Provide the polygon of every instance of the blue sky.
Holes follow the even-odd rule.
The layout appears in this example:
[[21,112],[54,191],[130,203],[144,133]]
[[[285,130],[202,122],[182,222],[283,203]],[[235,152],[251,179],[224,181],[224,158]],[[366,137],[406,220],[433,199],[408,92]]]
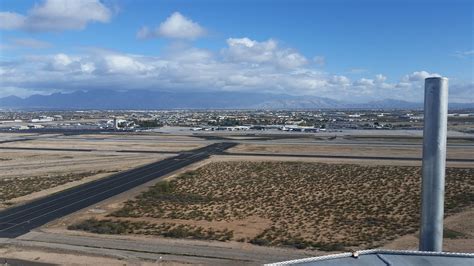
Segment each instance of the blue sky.
[[440,75],[450,77],[450,100],[458,102],[474,102],[474,50],[473,46],[474,4],[470,1],[285,1],[216,1],[88,0],[84,1],[50,0],[23,1],[3,0],[0,4],[0,97],[10,95],[26,96],[37,93],[67,92],[79,89],[87,90],[100,89],[203,90],[257,91],[301,95],[312,95],[358,101],[392,98],[421,101],[423,79],[429,76]]

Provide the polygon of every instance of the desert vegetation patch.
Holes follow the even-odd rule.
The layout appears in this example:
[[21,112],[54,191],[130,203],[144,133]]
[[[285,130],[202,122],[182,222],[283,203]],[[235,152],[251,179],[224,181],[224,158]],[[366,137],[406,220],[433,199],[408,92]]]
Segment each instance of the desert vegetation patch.
[[[134,199],[126,202],[122,208],[110,214],[107,219],[82,221],[70,227],[72,229],[97,232],[99,227],[103,227],[102,233],[139,234],[149,234],[167,237],[178,237],[203,239],[244,241],[259,245],[288,246],[299,248],[313,248],[323,250],[342,250],[355,247],[360,248],[376,247],[399,236],[416,232],[419,226],[420,207],[421,167],[397,166],[366,166],[360,165],[293,162],[244,162],[216,162],[208,164],[196,170],[184,173],[172,180],[160,182]],[[458,212],[474,203],[474,169],[466,168],[448,168],[446,174],[446,215]],[[258,232],[239,238],[229,229],[225,231],[213,229],[213,223],[243,221],[249,217],[260,217],[270,222],[267,226]],[[163,224],[162,219],[190,222],[178,229],[176,224]],[[206,228],[193,227],[192,223],[206,220],[210,226]],[[115,230],[110,228],[115,222],[126,229]],[[146,223],[135,220],[140,218],[146,219]]]
[[101,170],[97,171],[89,171],[76,173],[60,174],[51,174],[38,176],[20,177],[10,177],[0,178],[0,204],[5,204],[9,200],[36,192],[51,188],[65,184],[71,182],[80,180],[86,177],[102,173],[111,172],[114,171],[110,171]]

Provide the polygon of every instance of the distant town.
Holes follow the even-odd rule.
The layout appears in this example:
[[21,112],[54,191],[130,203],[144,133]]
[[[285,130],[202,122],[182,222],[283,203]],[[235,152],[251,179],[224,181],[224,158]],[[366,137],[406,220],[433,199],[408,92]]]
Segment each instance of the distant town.
[[[423,125],[423,112],[419,110],[320,110],[316,111],[272,110],[170,110],[144,111],[137,110],[109,111],[96,110],[56,111],[14,111],[2,110],[0,114],[0,131],[20,131],[77,130],[108,131],[152,131],[158,128],[167,127],[182,127],[192,131],[271,131],[304,132],[308,133],[327,132],[350,129],[379,130],[421,130]],[[471,133],[474,123],[474,110],[470,109],[454,110],[448,114],[449,130]]]

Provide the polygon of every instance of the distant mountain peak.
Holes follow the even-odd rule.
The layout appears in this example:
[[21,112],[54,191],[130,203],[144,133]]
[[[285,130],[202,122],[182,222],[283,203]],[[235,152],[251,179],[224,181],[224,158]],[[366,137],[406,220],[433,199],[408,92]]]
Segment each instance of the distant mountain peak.
[[[380,109],[405,109],[422,108],[423,104],[394,99],[384,99],[361,104],[345,102],[327,98],[314,96],[295,96],[283,94],[258,93],[250,92],[175,92],[140,90],[121,91],[105,90],[97,90],[85,91],[79,90],[71,93],[54,93],[50,95],[33,95],[24,99],[16,96],[8,96],[0,99],[0,108],[10,108],[25,109],[29,108],[42,109],[333,109],[337,108]],[[450,108],[474,108],[474,104],[450,104]]]

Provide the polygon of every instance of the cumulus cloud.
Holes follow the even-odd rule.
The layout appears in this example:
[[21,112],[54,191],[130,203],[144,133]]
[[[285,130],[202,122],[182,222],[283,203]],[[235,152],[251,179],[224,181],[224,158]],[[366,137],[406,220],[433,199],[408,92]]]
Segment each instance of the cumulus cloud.
[[193,40],[203,36],[206,34],[206,30],[201,26],[199,24],[184,16],[180,12],[175,12],[156,28],[157,29],[152,30],[147,26],[143,26],[137,33],[137,38],[142,39],[161,37],[175,39]]
[[412,82],[417,81],[424,81],[426,78],[431,77],[439,77],[442,75],[435,73],[430,73],[426,71],[416,71],[412,73],[407,75],[403,78],[403,81],[408,81]]
[[[389,98],[413,101],[423,101],[423,78],[434,74],[421,70],[399,77],[389,78],[382,74],[352,79],[346,76],[334,73],[330,73],[314,68],[309,64],[294,63],[281,67],[281,58],[298,61],[296,56],[287,56],[297,52],[288,48],[281,48],[275,40],[269,40],[260,42],[246,38],[233,38],[226,41],[227,45],[218,52],[182,45],[169,47],[161,56],[152,56],[123,53],[101,49],[85,49],[76,54],[64,53],[30,56],[10,61],[0,61],[0,88],[20,88],[23,96],[29,88],[32,92],[58,90],[63,91],[103,89],[129,90],[138,89],[157,89],[191,91],[244,91],[278,93],[284,93],[294,95],[312,95],[350,101],[363,101]],[[473,82],[460,85],[452,82],[450,90],[450,99],[461,99],[465,102],[474,102],[471,91],[474,87]]]
[[135,74],[144,73],[153,69],[153,67],[141,62],[133,57],[125,55],[117,54],[112,54],[104,57],[103,59],[106,64],[107,72],[115,74],[127,74],[131,75]]
[[365,87],[365,88],[369,87],[373,87],[375,84],[373,79],[363,78],[360,79],[354,82],[354,85],[357,87]]
[[48,0],[36,5],[28,11],[26,15],[10,12],[0,12],[0,29],[11,30],[44,31],[81,30],[85,28],[89,22],[100,22],[105,23],[109,21],[112,15],[112,11],[98,0]]
[[53,64],[54,68],[59,70],[63,69],[69,65],[73,62],[74,62],[73,59],[66,55],[61,53],[54,56],[53,60]]
[[381,74],[377,74],[375,77],[375,81],[378,83],[382,83],[387,79],[386,76],[385,76]]
[[335,85],[343,86],[344,87],[350,85],[351,83],[350,79],[345,76],[339,75],[334,75],[329,79],[329,83]]
[[222,53],[228,61],[253,64],[264,64],[276,66],[284,68],[296,68],[304,66],[308,61],[305,57],[292,49],[284,48],[280,48],[275,40],[271,39],[260,42],[245,37],[243,38],[231,38],[227,39],[227,48],[223,49]]

